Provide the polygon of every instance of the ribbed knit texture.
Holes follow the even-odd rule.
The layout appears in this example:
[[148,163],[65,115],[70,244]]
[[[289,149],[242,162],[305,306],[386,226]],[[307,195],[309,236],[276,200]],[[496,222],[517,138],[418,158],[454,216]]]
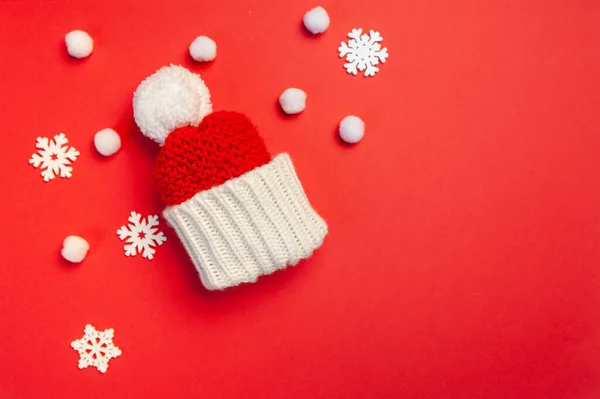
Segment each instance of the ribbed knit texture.
[[245,115],[236,112],[218,111],[204,117],[198,127],[190,126],[178,128],[168,135],[158,157],[154,175],[162,199],[166,205],[174,205],[184,202],[201,191],[210,189],[266,163],[272,160],[263,140],[249,119]]
[[203,285],[210,290],[227,288],[242,283],[255,281],[258,277],[295,264],[300,260],[309,257],[322,243],[327,231],[327,225],[312,208],[297,177],[290,156],[281,153],[270,162],[210,189],[198,192],[184,202],[168,207],[164,212],[164,216],[174,228],[191,258],[200,275]]

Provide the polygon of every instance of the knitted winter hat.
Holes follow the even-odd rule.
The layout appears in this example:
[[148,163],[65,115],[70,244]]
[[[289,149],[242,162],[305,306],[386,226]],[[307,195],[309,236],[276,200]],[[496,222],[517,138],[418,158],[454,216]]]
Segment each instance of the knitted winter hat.
[[133,101],[135,119],[142,132],[162,145],[155,169],[155,178],[161,197],[167,206],[163,215],[176,231],[200,275],[203,285],[209,290],[226,288],[246,282],[254,282],[258,277],[295,264],[300,260],[309,257],[322,243],[327,231],[327,225],[312,208],[297,177],[289,155],[284,153],[271,158],[260,135],[247,117],[240,113],[219,111],[212,113],[209,91],[199,76],[180,66],[170,66],[161,69],[143,81],[136,90]]

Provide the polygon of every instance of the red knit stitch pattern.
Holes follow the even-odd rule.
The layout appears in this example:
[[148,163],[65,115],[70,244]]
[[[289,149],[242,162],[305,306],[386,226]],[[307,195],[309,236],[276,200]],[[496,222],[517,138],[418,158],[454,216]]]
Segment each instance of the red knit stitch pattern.
[[219,185],[269,162],[271,158],[262,138],[246,115],[235,112],[219,111],[207,115],[198,127],[188,126],[177,129],[168,135],[158,157],[154,174],[161,198],[166,205],[176,205],[188,200],[199,192]]

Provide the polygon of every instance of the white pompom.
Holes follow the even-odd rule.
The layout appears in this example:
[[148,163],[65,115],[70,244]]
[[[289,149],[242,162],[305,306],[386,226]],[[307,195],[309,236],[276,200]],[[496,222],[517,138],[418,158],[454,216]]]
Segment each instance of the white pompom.
[[307,30],[313,34],[318,34],[322,33],[326,31],[330,24],[330,19],[328,13],[323,7],[319,6],[312,9],[305,14],[303,20],[305,26]]
[[87,32],[79,30],[75,30],[68,33],[65,37],[65,41],[67,49],[68,54],[73,57],[79,59],[84,58],[88,56],[92,53],[93,49],[93,40]]
[[162,68],[147,78],[139,85],[134,94],[133,103],[134,118],[142,133],[162,145],[169,133],[180,127],[190,125],[197,126],[206,115],[212,112],[212,105],[210,99],[210,93],[200,76],[191,72],[184,67],[172,65]]
[[307,95],[303,90],[296,88],[288,88],[281,94],[279,98],[279,102],[283,110],[287,114],[296,114],[301,112],[305,109],[306,105],[306,101]]
[[94,137],[94,143],[97,150],[101,155],[105,156],[109,156],[114,154],[120,149],[121,145],[121,141],[120,137],[118,133],[112,129],[106,128],[96,133]]
[[344,118],[341,122],[339,126],[339,133],[342,140],[348,143],[353,144],[358,142],[364,137],[365,124],[363,120],[356,116],[351,115]]
[[200,62],[206,62],[214,60],[217,54],[217,47],[215,42],[211,38],[204,36],[199,36],[190,44],[189,48],[189,52],[191,56],[195,61]]
[[78,263],[84,260],[86,256],[90,246],[86,240],[80,237],[76,236],[68,236],[63,243],[63,247],[61,253],[63,258],[72,263]]

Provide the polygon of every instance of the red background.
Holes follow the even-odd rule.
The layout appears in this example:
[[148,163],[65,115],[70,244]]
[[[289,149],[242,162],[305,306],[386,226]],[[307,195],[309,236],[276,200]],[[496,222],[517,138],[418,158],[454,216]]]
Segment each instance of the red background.
[[[14,1],[0,3],[0,95],[2,218],[0,233],[0,398],[89,397],[226,398],[600,398],[600,74],[600,5],[597,0],[491,1],[362,1],[322,0],[333,21],[322,37],[310,37],[301,29],[301,19],[311,1],[139,1],[133,2]],[[329,223],[330,233],[323,247],[308,261],[255,283],[220,293],[205,292],[172,229],[153,261],[125,257],[116,233],[132,209],[150,215],[163,209],[150,176],[158,146],[141,136],[132,119],[131,94],[141,80],[162,65],[179,63],[202,75],[212,92],[215,109],[240,110],[252,117],[273,153],[289,151],[312,203]],[[391,57],[375,78],[352,77],[344,72],[336,49],[352,27],[380,30]],[[28,161],[38,136],[50,137],[63,131],[81,153],[71,178],[45,183]],[[82,335],[85,323],[116,330],[115,344],[123,350],[104,376],[94,369],[77,369],[78,355],[68,344]],[[67,57],[62,37],[72,29],[86,29],[96,41],[92,57],[78,62]],[[342,145],[334,134],[339,120],[350,113],[360,115],[368,124],[365,139],[353,148]],[[72,233],[88,238],[92,249],[83,264],[73,267],[60,259],[61,240]],[[292,85],[308,92],[308,108],[298,117],[284,117],[277,108],[277,95]],[[204,33],[218,42],[218,59],[210,65],[194,65],[187,54],[188,42]],[[93,133],[105,127],[113,127],[122,135],[123,149],[115,156],[104,160],[93,150]]]

